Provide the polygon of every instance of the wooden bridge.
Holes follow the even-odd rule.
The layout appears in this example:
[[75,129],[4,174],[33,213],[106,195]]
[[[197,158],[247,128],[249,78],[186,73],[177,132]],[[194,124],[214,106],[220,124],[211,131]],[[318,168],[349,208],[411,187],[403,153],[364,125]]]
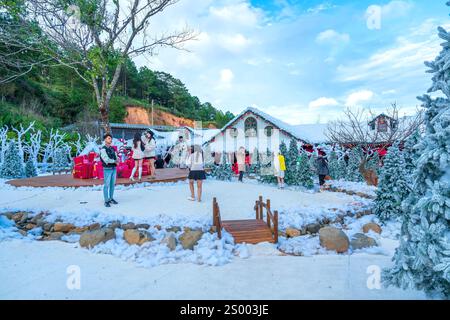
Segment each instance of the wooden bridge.
[[[263,198],[261,195],[255,203],[254,209],[256,214],[256,219],[244,220],[221,220],[220,209],[216,198],[213,199],[213,224],[216,228],[219,238],[221,238],[222,227],[233,236],[236,243],[241,243],[256,244],[262,242],[278,243],[278,212],[276,211],[272,214],[270,206],[270,200],[268,199],[266,203],[263,202]],[[266,221],[264,221],[264,207],[266,210]]]

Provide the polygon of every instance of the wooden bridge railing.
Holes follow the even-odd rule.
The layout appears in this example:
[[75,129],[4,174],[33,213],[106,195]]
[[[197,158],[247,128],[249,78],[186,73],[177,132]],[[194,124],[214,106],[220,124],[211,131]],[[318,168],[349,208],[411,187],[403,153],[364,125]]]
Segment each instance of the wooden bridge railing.
[[[256,200],[254,209],[256,213],[256,219],[259,220],[264,220],[264,208],[266,208],[266,212],[267,224],[268,227],[271,231],[273,235],[274,242],[278,244],[278,212],[276,209],[272,214],[270,201],[268,198],[265,204],[262,196],[259,196],[259,200]],[[273,224],[273,230],[272,228],[271,224],[272,226]]]
[[222,224],[221,220],[220,209],[216,199],[214,196],[213,201],[213,224],[215,227],[218,234],[219,240],[221,237]]

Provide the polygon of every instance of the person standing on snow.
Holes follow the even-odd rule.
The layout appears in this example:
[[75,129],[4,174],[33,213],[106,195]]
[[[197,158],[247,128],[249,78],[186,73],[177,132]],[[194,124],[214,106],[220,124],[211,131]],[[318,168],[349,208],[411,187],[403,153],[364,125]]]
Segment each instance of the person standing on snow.
[[100,159],[102,163],[104,174],[104,188],[103,186],[104,203],[105,207],[110,207],[110,204],[118,204],[118,202],[113,198],[116,179],[116,167],[119,162],[119,158],[118,158],[114,149],[112,146],[112,135],[108,133],[104,135],[104,144],[100,151]]
[[322,186],[324,185],[326,176],[329,175],[328,161],[324,152],[320,151],[317,159],[316,160],[316,165],[317,171],[319,178],[320,189],[322,190]]
[[142,179],[142,165],[144,157],[145,157],[144,152],[145,148],[141,139],[141,135],[137,132],[134,137],[133,141],[132,150],[133,152],[132,157],[134,160],[134,165],[130,178],[131,181],[135,181],[134,176],[136,172],[136,170],[140,170],[138,172],[138,178],[140,182]]
[[148,170],[150,177],[148,178],[153,179],[155,179],[155,172],[156,150],[156,144],[153,133],[153,132],[149,130],[144,133],[144,134],[141,138],[142,142],[143,142],[145,147],[144,152],[144,159],[148,160],[147,165]]
[[188,176],[191,195],[192,196],[187,199],[195,202],[194,180],[197,184],[197,201],[201,203],[202,193],[202,183],[206,178],[206,174],[204,168],[204,160],[203,151],[200,145],[195,145],[191,147],[191,152],[188,156],[186,160],[186,164],[190,170]]
[[245,159],[246,161],[245,148],[241,146],[236,154],[236,157],[239,175],[239,179],[237,179],[241,182],[243,182],[243,177],[244,173],[246,170],[246,166]]
[[274,155],[274,173],[275,177],[277,177],[278,184],[278,188],[281,189],[285,188],[284,182],[286,167],[285,162],[285,158],[278,150]]

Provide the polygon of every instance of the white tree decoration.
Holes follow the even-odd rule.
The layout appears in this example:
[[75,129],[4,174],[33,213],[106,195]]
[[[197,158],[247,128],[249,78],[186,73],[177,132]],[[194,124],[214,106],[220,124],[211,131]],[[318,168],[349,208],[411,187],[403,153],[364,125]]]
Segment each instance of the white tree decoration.
[[18,129],[14,127],[12,127],[13,131],[15,131],[17,135],[17,145],[20,159],[22,164],[24,163],[24,150],[23,146],[24,146],[23,138],[29,131],[33,129],[35,121],[31,122],[27,128],[24,128],[22,124],[20,124],[20,129]]
[[0,129],[0,165],[4,160],[4,156],[8,145],[7,143],[8,137],[7,139],[8,128],[5,126]]
[[41,151],[42,135],[42,131],[38,130],[31,134],[29,143],[24,143],[24,150],[29,156],[32,160],[36,168],[38,167],[38,157]]

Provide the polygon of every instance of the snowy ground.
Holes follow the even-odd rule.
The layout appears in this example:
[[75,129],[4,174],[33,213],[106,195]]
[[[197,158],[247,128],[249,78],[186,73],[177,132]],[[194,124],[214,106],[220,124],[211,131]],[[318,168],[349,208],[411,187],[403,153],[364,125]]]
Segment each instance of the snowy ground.
[[[134,263],[122,261],[110,255],[100,255],[73,248],[68,244],[60,242],[26,242],[16,240],[4,242],[0,245],[0,298],[5,299],[170,299],[425,299],[423,293],[412,291],[404,291],[395,288],[367,289],[368,266],[375,265],[381,267],[389,265],[390,257],[365,254],[304,257],[277,256],[270,250],[260,250],[247,259],[235,259],[232,263],[219,267],[211,267],[193,264],[173,264],[158,266],[150,269],[137,267]],[[66,284],[68,278],[67,267],[74,265],[80,266],[80,290],[69,290]]]
[[188,201],[189,189],[187,182],[183,182],[167,184],[145,184],[126,187],[122,186],[117,186],[115,197],[120,204],[109,208],[103,206],[102,186],[86,188],[16,188],[0,183],[0,192],[7,192],[7,196],[0,198],[0,212],[16,210],[33,211],[33,212],[48,211],[54,215],[63,217],[65,221],[81,225],[91,222],[105,222],[115,220],[166,225],[181,223],[191,224],[195,221],[203,224],[208,223],[212,220],[212,198],[216,197],[220,207],[222,220],[255,218],[254,204],[260,195],[271,200],[271,208],[287,214],[280,217],[280,227],[292,226],[293,227],[312,222],[323,216],[332,216],[337,213],[329,209],[351,210],[356,202],[362,205],[369,203],[366,199],[335,192],[316,193],[312,192],[300,192],[296,190],[280,190],[272,186],[253,183],[224,182],[209,180],[204,183],[204,193],[202,203]]
[[[397,243],[394,236],[398,231],[398,225],[387,226],[382,235],[370,234],[381,246],[341,255],[320,248],[318,236],[305,236],[289,239],[280,237],[280,247],[286,252],[305,256],[283,256],[275,245],[261,244],[257,246],[235,245],[227,235],[221,240],[206,232],[194,250],[184,250],[179,246],[172,252],[158,242],[166,235],[164,230],[148,229],[157,240],[139,247],[127,245],[121,237],[122,229],[116,229],[116,238],[89,250],[79,248],[76,236],[67,243],[58,241],[44,242],[34,241],[32,235],[22,239],[6,218],[2,217],[0,227],[0,299],[25,298],[46,298],[71,299],[88,298],[199,299],[373,299],[423,299],[423,293],[393,289],[368,290],[366,283],[368,266],[388,267]],[[253,206],[259,195],[271,199],[272,208],[280,211],[280,227],[298,227],[325,217],[333,217],[339,212],[347,212],[370,205],[370,200],[335,192],[304,192],[297,190],[279,190],[275,187],[254,183],[221,182],[212,180],[205,183],[203,203],[187,201],[188,187],[185,182],[170,184],[123,186],[117,188],[116,198],[121,204],[108,208],[103,207],[101,187],[72,189],[52,188],[13,188],[0,181],[0,212],[19,210],[50,213],[49,219],[61,219],[79,226],[95,222],[106,223],[112,221],[158,224],[164,226],[209,226],[211,222],[211,203],[213,197],[217,197],[223,219],[236,219],[255,218]],[[66,288],[67,275],[66,270],[69,265],[78,265],[81,269],[82,289],[73,291]],[[360,232],[363,224],[375,219],[370,215],[360,219],[345,218],[347,236]]]

